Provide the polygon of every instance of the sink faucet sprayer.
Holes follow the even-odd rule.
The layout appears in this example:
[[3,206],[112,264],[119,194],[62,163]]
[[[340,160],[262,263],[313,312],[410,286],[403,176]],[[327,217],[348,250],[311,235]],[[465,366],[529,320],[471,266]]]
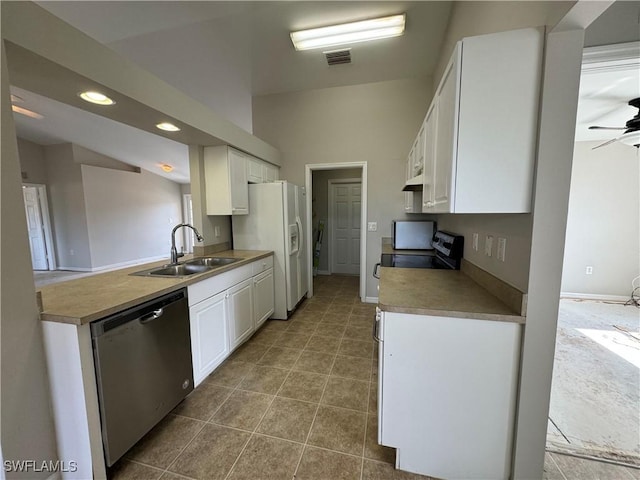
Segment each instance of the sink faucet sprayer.
[[202,242],[204,239],[201,235],[196,228],[189,224],[183,223],[184,224],[179,224],[174,227],[171,234],[171,264],[177,264],[178,258],[184,256],[184,253],[178,253],[176,248],[175,241],[175,234],[177,230],[181,227],[186,227],[190,228],[195,232],[196,238],[198,242]]

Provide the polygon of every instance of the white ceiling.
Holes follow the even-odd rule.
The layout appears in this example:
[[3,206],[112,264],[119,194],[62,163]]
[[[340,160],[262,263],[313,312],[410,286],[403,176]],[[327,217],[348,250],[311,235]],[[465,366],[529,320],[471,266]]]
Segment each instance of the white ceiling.
[[[451,2],[431,1],[365,1],[337,2],[315,1],[257,2],[181,1],[72,1],[36,2],[55,15],[216,111],[220,105],[212,99],[212,89],[235,89],[249,96],[406,78],[427,78],[435,68],[451,11]],[[188,182],[188,160],[185,146],[29,92],[15,90],[26,102],[23,106],[45,114],[45,120],[37,121],[15,114],[18,135],[41,144],[71,142],[183,183]],[[352,46],[353,64],[327,67],[321,51],[295,52],[288,36],[290,31],[402,12],[407,12],[406,34],[400,37]],[[635,114],[635,109],[626,105],[629,99],[640,96],[638,70],[637,66],[628,71],[592,72],[582,78],[576,136],[577,140],[611,139],[617,132],[588,131],[588,125],[622,125]],[[609,11],[609,17],[630,19],[632,32],[634,21],[629,13],[630,3],[634,9],[640,2],[617,2]],[[177,168],[167,175],[157,169],[157,163],[170,163]],[[615,16],[610,12],[621,4],[620,15]]]

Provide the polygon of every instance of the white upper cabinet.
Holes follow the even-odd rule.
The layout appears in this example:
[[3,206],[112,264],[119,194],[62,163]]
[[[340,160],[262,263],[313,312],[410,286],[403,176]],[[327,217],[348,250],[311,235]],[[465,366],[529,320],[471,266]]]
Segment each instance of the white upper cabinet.
[[206,205],[207,215],[225,215],[248,214],[248,204],[247,155],[228,146],[204,147],[204,160],[206,195]]
[[248,157],[248,183],[268,183],[276,181],[278,178],[279,167],[273,165],[254,157]]
[[[466,38],[458,43],[437,90],[426,120],[423,198],[423,213],[530,213],[537,134],[537,125],[542,53],[544,38],[541,30],[530,28]],[[429,160],[430,149],[434,155]]]

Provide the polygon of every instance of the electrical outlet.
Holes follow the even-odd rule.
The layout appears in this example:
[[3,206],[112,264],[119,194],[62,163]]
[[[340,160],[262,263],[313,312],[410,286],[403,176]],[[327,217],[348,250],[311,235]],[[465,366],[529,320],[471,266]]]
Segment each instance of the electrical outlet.
[[479,234],[477,233],[473,233],[472,240],[472,247],[474,251],[478,251],[479,238]]
[[369,232],[373,232],[377,231],[377,222],[368,222],[368,230]]
[[489,257],[493,256],[492,255],[493,243],[493,236],[489,235],[487,235],[485,239],[485,255]]
[[75,254],[75,251],[72,249],[69,250],[69,255],[72,256],[76,255]]
[[221,233],[220,228],[221,227],[216,225],[215,227],[214,225],[214,233],[215,237],[220,237]]
[[503,262],[505,261],[506,247],[506,238],[502,237],[498,237],[497,254],[497,258],[498,260]]
[[584,272],[588,275],[592,275],[593,273],[593,267],[591,266],[586,266],[586,271]]

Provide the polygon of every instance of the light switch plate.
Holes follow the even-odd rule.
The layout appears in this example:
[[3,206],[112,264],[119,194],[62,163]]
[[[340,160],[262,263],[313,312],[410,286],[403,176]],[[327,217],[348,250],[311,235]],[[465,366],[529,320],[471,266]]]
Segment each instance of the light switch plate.
[[377,222],[368,222],[368,231],[371,232],[377,231]]
[[478,233],[473,233],[472,240],[472,247],[474,251],[478,251],[479,236]]
[[485,241],[485,255],[490,257],[492,256],[493,240],[493,236],[489,235],[487,235]]
[[221,232],[220,230],[220,226],[216,226],[218,225],[214,226],[214,233],[215,237],[220,237]]

